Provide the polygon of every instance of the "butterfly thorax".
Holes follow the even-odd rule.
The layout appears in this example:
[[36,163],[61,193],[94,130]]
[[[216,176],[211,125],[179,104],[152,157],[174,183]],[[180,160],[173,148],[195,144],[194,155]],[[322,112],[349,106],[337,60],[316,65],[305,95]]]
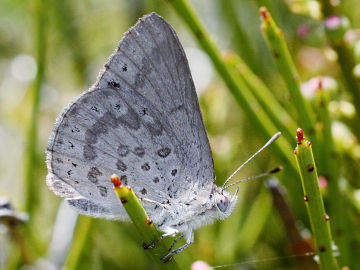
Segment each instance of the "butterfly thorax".
[[184,233],[189,230],[195,230],[200,227],[211,224],[217,219],[221,220],[227,218],[232,212],[236,204],[237,199],[237,195],[232,195],[228,192],[221,189],[214,184],[210,195],[206,197],[199,197],[187,202],[182,202],[170,203],[168,207],[164,208],[162,212],[154,222],[158,229],[163,231],[167,228],[170,227]]

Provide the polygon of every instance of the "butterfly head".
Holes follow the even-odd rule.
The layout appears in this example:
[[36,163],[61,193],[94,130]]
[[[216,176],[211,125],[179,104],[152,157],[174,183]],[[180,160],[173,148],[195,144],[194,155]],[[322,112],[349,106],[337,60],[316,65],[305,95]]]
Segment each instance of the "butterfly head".
[[220,189],[222,188],[216,187],[213,191],[210,196],[211,206],[212,204],[212,209],[215,213],[216,218],[220,219],[224,219],[230,216],[236,205],[237,199],[237,192],[233,195],[232,195],[227,191]]

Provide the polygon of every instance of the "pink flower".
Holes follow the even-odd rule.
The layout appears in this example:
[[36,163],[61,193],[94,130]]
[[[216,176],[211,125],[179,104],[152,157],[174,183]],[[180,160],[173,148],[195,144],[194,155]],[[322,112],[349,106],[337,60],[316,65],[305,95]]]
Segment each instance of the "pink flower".
[[327,17],[325,20],[325,27],[329,29],[335,29],[339,27],[341,23],[341,17],[336,15],[334,15]]
[[203,261],[195,261],[191,266],[191,270],[208,270],[212,268],[205,262]]

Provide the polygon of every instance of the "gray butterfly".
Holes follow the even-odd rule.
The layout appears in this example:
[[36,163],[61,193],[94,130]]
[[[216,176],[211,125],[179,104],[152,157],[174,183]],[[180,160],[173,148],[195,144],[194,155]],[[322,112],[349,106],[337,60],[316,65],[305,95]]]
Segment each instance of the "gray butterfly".
[[170,252],[164,259],[168,259],[190,245],[194,240],[194,230],[217,219],[223,219],[229,216],[234,208],[237,198],[215,184],[213,159],[186,56],[174,30],[166,21],[156,14],[152,13],[140,19],[137,24],[126,33],[100,74],[96,83],[66,108],[58,118],[52,132],[47,149],[47,184],[54,193],[67,199],[68,203],[82,214],[109,219],[129,220],[127,215],[113,189],[110,177],[114,173],[120,176],[120,180],[133,188],[135,192],[142,200],[142,204],[158,229],[165,233],[162,237],[180,235],[174,242],[185,236],[187,244]]

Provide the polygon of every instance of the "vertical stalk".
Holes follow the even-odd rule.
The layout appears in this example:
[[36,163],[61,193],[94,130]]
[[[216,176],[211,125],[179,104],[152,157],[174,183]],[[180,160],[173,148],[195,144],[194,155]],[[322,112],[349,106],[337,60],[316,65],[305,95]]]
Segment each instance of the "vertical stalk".
[[237,252],[242,252],[247,250],[251,250],[263,230],[271,212],[273,206],[271,202],[271,196],[264,187],[262,189],[257,197],[250,210],[247,217],[244,222],[242,226],[240,231],[238,231],[238,235],[236,240],[237,244]]
[[246,65],[242,59],[233,53],[228,52],[223,58],[223,61],[230,66],[234,68],[238,76],[237,80],[243,80],[243,81],[251,92],[256,98],[266,113],[272,120],[278,129],[282,129],[282,134],[286,137],[288,141],[291,141],[293,138],[291,130],[297,129],[295,122],[287,112],[281,105],[277,100],[271,91],[256,74],[253,73],[250,68]]
[[314,159],[310,142],[304,140],[302,128],[297,130],[297,138],[298,142],[295,151],[295,155],[298,166],[299,173],[301,177],[304,195],[304,199],[308,213],[315,243],[316,251],[319,257],[319,265],[322,270],[337,270],[337,265],[333,255],[332,242],[329,217],[325,212],[323,201],[318,182],[318,178],[316,166]]
[[73,1],[67,0],[61,1],[53,1],[52,4],[56,26],[58,32],[61,36],[62,43],[67,46],[70,52],[73,66],[76,77],[81,88],[86,84],[86,68],[88,64],[87,46],[84,46],[81,37],[81,30],[78,24],[78,20],[74,19],[77,15],[75,11],[75,7]]
[[322,11],[325,17],[330,16],[328,15],[333,15],[337,10],[337,9],[332,3],[331,5],[331,0],[321,0],[320,3],[321,3]]
[[297,123],[304,127],[307,134],[314,135],[315,133],[315,118],[309,103],[304,98],[300,89],[300,78],[292,59],[282,32],[277,26],[271,15],[265,7],[261,7],[260,11],[263,21],[261,28],[271,50],[280,73],[288,88],[292,103],[297,111]]
[[38,0],[33,2],[33,16],[35,27],[35,39],[37,68],[38,68],[34,84],[32,88],[32,110],[28,130],[27,147],[25,155],[25,204],[24,206],[25,210],[29,215],[31,220],[39,200],[40,179],[37,175],[37,139],[38,121],[40,97],[41,86],[44,79],[46,44],[45,33],[46,21],[46,5],[47,0]]
[[[322,144],[320,156],[323,164],[321,174],[327,179],[328,185],[328,195],[330,199],[329,204],[329,214],[333,217],[332,228],[333,233],[340,252],[339,261],[341,265],[349,265],[349,247],[347,223],[348,223],[348,217],[346,209],[344,206],[344,198],[340,191],[339,184],[340,173],[338,167],[338,156],[336,152],[331,129],[331,121],[328,108],[329,100],[329,93],[322,88],[322,82],[320,77],[319,79],[319,84],[316,95],[317,95],[317,108],[319,108],[319,117],[322,124]],[[336,200],[330,200],[336,198]]]
[[131,188],[127,186],[123,186],[117,175],[114,175],[110,177],[114,185],[114,189],[122,204],[133,223],[142,237],[144,241],[143,246],[149,254],[159,269],[179,269],[174,259],[170,260],[165,263],[160,259],[163,257],[169,252],[166,248],[164,243],[161,241],[154,246],[153,248],[149,249],[147,247],[159,239],[160,235],[153,223],[145,211],[140,202]]
[[68,258],[67,256],[65,264],[67,270],[74,270],[79,269],[78,266],[84,252],[86,252],[85,247],[91,228],[93,224],[94,223],[92,218],[86,216],[80,215],[79,215],[74,236],[72,243],[72,245],[68,253]]
[[[346,87],[346,90],[352,95],[353,99],[353,104],[356,110],[354,122],[359,124],[360,120],[360,82],[354,77],[353,72],[355,65],[354,59],[353,59],[349,50],[343,42],[339,44],[333,44],[333,47],[337,53],[338,57],[338,61],[340,65],[340,69],[342,73],[343,81]],[[352,129],[358,140],[360,140],[360,130],[359,125],[353,125]]]
[[243,28],[240,24],[238,20],[238,15],[236,11],[236,4],[238,4],[238,1],[230,0],[225,1],[219,1],[219,3],[223,17],[228,26],[234,34],[233,35],[232,40],[238,53],[239,53],[241,57],[252,70],[257,71],[261,70],[260,63],[256,56],[255,49]]
[[[345,35],[350,28],[350,22],[346,17],[332,14],[329,14],[330,10],[324,9],[324,14],[326,17],[324,20],[325,33],[329,43],[333,48],[336,52],[338,56],[338,62],[340,66],[340,70],[342,74],[342,78],[346,89],[353,97],[353,104],[356,110],[354,122],[359,122],[360,120],[359,113],[360,115],[360,83],[358,79],[354,76],[353,71],[356,64],[353,56],[350,50],[348,42],[345,39]],[[360,141],[360,130],[358,125],[353,125],[352,128],[356,136]]]

